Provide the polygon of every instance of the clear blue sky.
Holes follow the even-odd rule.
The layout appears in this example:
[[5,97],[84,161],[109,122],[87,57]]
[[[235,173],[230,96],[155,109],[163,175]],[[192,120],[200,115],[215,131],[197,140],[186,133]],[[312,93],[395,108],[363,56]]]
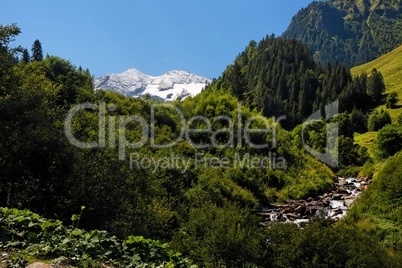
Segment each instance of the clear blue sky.
[[280,35],[288,26],[292,17],[299,10],[309,4],[312,0],[149,0],[100,0],[96,1],[84,0],[40,0],[36,1],[24,0],[1,0],[0,9],[0,24],[5,25],[15,22],[22,29],[22,33],[14,44],[22,45],[30,50],[35,39],[39,39],[42,43],[44,54],[56,55],[71,61],[74,65],[89,69],[96,77],[109,73],[120,73],[132,67],[152,75],[159,75],[171,69],[185,70],[211,78],[218,77],[221,73],[248,44],[250,40],[258,41],[268,34]]

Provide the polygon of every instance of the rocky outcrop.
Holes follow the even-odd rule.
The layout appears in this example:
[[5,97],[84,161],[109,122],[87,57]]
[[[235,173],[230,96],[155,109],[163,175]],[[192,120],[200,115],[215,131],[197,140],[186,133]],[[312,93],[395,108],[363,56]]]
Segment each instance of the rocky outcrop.
[[298,224],[309,221],[313,217],[321,217],[333,219],[338,219],[343,218],[346,214],[347,210],[351,207],[353,203],[367,187],[372,182],[368,180],[353,178],[338,178],[335,184],[335,190],[315,198],[311,197],[305,200],[291,200],[283,204],[272,204],[268,207],[262,208],[257,214],[263,217],[261,222],[264,226],[272,222],[289,222]]

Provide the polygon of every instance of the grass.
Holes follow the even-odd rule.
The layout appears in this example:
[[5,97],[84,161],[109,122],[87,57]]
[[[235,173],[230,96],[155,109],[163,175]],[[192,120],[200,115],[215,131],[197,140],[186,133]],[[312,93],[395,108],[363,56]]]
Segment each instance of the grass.
[[400,163],[402,159],[402,151],[396,155],[383,162],[376,163],[376,171],[372,185],[362,195],[355,203],[349,212],[346,219],[350,223],[355,223],[356,226],[373,236],[378,238],[389,248],[400,252],[402,249],[402,196],[402,182],[400,174],[402,173],[402,167]]
[[355,67],[351,69],[352,75],[355,76],[365,72],[369,74],[374,67],[383,74],[385,83],[387,87],[387,92],[395,91],[401,93],[402,93],[402,63],[401,65],[402,57],[402,45],[397,48],[389,53],[382,56],[368,63]]
[[354,136],[354,141],[359,145],[368,149],[368,152],[371,158],[375,157],[374,156],[374,143],[377,138],[377,132],[367,132],[362,134],[358,133],[355,133]]
[[[371,62],[358,66],[351,69],[352,75],[355,76],[359,75],[365,71],[369,75],[374,67],[381,72],[383,76],[386,87],[386,94],[388,94],[395,91],[398,95],[398,99],[397,108],[388,110],[393,121],[402,113],[402,52],[402,45],[397,48],[389,53],[382,56],[376,59]],[[385,105],[380,106],[376,109],[385,109]]]

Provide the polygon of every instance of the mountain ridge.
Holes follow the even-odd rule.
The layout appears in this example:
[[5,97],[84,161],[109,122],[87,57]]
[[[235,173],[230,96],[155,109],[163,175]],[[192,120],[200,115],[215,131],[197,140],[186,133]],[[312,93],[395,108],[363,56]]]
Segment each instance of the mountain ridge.
[[205,77],[201,76],[182,70],[171,70],[159,76],[154,76],[146,74],[134,68],[131,68],[121,73],[109,73],[94,80],[94,88],[97,90],[102,89],[115,91],[127,96],[136,97],[142,97],[149,94],[151,98],[167,101],[178,99],[182,99],[188,96],[194,96],[201,92],[205,85],[211,82],[211,80]]
[[300,10],[293,18],[287,30],[283,33],[282,37],[287,38],[294,38],[301,41],[306,44],[314,54],[316,60],[322,64],[333,63],[337,61],[350,67],[360,65],[371,61],[378,57],[391,51],[402,43],[402,0],[360,0],[356,1],[348,0],[331,0],[329,1],[314,1],[307,7]]

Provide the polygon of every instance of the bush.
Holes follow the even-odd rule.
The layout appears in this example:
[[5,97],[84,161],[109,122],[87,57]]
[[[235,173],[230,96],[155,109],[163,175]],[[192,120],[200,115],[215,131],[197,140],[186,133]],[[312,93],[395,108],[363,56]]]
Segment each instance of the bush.
[[256,264],[264,258],[263,248],[260,243],[264,241],[258,228],[258,218],[247,211],[229,203],[223,207],[219,207],[208,202],[199,208],[192,209],[189,214],[189,221],[179,231],[173,239],[175,248],[189,256],[194,260],[208,267],[240,267],[243,265],[252,263]]
[[[347,216],[346,220],[348,224],[353,225],[362,230],[385,245],[388,249],[398,251],[400,256],[402,249],[402,176],[402,151],[387,160],[382,168],[375,177],[372,184],[353,205]],[[398,256],[398,252],[393,255]],[[402,266],[393,266],[397,268]]]
[[[77,265],[81,267],[90,264],[90,267],[100,267],[100,263],[104,263],[111,264],[116,267],[154,267],[158,265],[166,265],[169,267],[191,267],[191,262],[169,248],[168,244],[164,244],[159,241],[130,236],[123,241],[105,231],[86,231],[72,227],[66,227],[59,221],[45,219],[27,210],[22,211],[14,209],[0,208],[0,250],[13,251],[18,250],[35,258],[50,259],[56,263],[61,263]],[[14,263],[20,263],[20,258],[17,260],[10,260]]]
[[[379,173],[377,177],[378,185],[381,191],[385,194],[387,198],[397,203],[401,203],[402,199],[402,164],[401,166],[402,158],[402,152],[401,152],[389,160],[383,168]],[[402,129],[401,132],[402,134]]]
[[381,110],[380,112],[376,111],[370,115],[368,122],[368,127],[369,131],[377,131],[384,127],[385,125],[390,124],[391,124],[391,118],[387,110]]
[[396,92],[392,92],[387,96],[386,103],[386,107],[390,109],[391,109],[395,108],[398,101],[397,96],[398,96]]
[[393,125],[387,125],[378,132],[377,140],[375,142],[375,156],[379,159],[384,159],[394,155],[402,149],[402,127]]
[[302,230],[295,225],[281,224],[275,224],[270,227],[268,231],[267,247],[268,257],[266,261],[266,267],[328,267],[393,267],[389,260],[385,249],[376,241],[357,229],[343,224],[338,224],[334,225],[331,221],[321,219],[307,225]]
[[355,108],[354,108],[350,114],[350,119],[352,127],[352,129],[354,132],[363,133],[367,131],[368,130],[367,125],[368,124],[367,120],[367,116],[362,111]]

